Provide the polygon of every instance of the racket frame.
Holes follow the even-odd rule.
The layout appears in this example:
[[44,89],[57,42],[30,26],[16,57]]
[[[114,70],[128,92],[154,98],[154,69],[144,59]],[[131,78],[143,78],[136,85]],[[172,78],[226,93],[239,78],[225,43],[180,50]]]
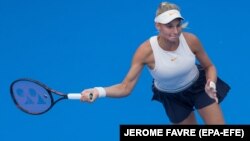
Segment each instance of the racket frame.
[[[42,83],[39,81],[28,78],[21,78],[16,80],[11,83],[10,88],[11,97],[17,107],[24,112],[25,112],[32,115],[40,115],[45,113],[51,109],[57,102],[62,100],[64,99],[68,99],[68,98],[67,94],[65,94],[61,92],[55,90]],[[15,98],[14,91],[13,92],[13,87],[15,83],[19,82],[20,81],[28,81],[36,84],[40,86],[46,90],[50,97],[51,103],[51,104],[45,111],[37,113],[33,113],[28,111],[20,106]],[[53,94],[60,96],[61,97],[55,100],[55,97],[54,99]]]

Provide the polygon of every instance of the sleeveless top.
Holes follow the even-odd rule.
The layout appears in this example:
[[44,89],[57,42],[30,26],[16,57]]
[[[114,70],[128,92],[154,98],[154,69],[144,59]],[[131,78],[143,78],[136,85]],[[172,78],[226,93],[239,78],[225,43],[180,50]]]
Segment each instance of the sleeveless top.
[[195,63],[195,56],[189,47],[182,33],[179,38],[180,42],[179,41],[179,45],[176,50],[172,51],[167,51],[162,49],[159,45],[158,41],[157,36],[153,36],[149,39],[151,47],[152,48],[155,62],[155,67],[152,69],[148,68],[154,80],[154,84],[157,89],[161,91],[167,92],[174,93],[181,91],[187,88],[193,84],[198,78],[199,76],[199,72],[197,67]]

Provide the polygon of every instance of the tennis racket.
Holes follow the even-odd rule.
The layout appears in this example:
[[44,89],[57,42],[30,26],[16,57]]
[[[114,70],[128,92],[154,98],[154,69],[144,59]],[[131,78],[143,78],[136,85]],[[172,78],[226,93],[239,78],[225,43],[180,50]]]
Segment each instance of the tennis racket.
[[[22,78],[22,79],[15,80],[15,81],[11,83],[10,90],[11,96],[13,100],[17,107],[23,111],[23,112],[34,115],[39,115],[44,113],[48,111],[59,101],[66,99],[76,100],[81,98],[81,94],[79,93],[69,93],[65,94],[63,93],[50,88],[44,84],[38,81],[26,78]],[[94,94],[90,93],[89,98],[92,99],[93,95]]]

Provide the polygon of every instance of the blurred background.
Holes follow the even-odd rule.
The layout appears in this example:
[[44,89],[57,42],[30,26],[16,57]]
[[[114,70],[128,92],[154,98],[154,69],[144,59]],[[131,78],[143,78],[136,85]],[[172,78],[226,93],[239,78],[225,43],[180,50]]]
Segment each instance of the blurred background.
[[[108,86],[121,82],[129,69],[133,54],[139,45],[150,37],[157,34],[153,21],[158,4],[163,1],[155,0],[108,0],[104,1],[98,0],[85,1],[75,0],[0,0],[0,85],[0,141],[17,140],[35,141],[54,140],[62,141],[71,140],[77,141],[88,140],[102,140],[115,141],[119,140],[119,125],[124,124],[170,124],[170,123],[161,104],[155,101],[151,101],[152,96],[151,87],[152,78],[145,67],[135,88],[129,97],[117,99],[107,98],[99,99],[93,104],[65,100],[59,103],[48,113],[38,116],[28,115],[17,109],[10,96],[9,86],[11,82],[19,78],[30,78],[38,80],[57,90],[64,92],[80,92],[86,88],[98,86]],[[228,2],[213,0],[194,0],[190,1],[182,0],[169,1],[179,5],[183,16],[189,25],[185,31],[191,32],[197,35],[201,41],[205,49],[216,66],[220,77],[231,85],[232,89],[221,105],[227,124],[250,124],[250,117],[249,90],[250,85],[248,72],[250,72],[249,63],[250,58],[248,41],[250,29],[248,25],[250,12],[247,0],[232,1]],[[199,122],[203,123],[197,114]]]

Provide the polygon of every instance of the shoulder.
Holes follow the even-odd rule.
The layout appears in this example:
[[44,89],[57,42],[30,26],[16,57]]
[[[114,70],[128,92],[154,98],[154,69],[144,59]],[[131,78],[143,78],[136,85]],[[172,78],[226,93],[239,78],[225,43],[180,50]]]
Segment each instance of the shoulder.
[[198,49],[202,46],[199,40],[199,39],[195,34],[187,32],[183,32],[183,35],[187,43],[193,52],[196,52],[197,50]]
[[152,53],[152,50],[151,45],[149,40],[144,41],[138,48],[137,51],[139,53],[143,53],[141,54],[147,56],[147,53],[148,55],[151,51]]
[[149,52],[147,51],[151,50],[151,45],[149,40],[144,41],[141,45],[140,43],[140,46],[138,48],[138,50],[145,52]]
[[183,32],[183,35],[186,40],[186,41],[191,43],[199,41],[198,37],[194,34],[189,32]]
[[145,41],[139,45],[139,46],[136,51],[134,55],[135,58],[140,60],[144,62],[145,63],[148,57],[152,54],[152,50],[151,45],[149,40],[147,40]]

